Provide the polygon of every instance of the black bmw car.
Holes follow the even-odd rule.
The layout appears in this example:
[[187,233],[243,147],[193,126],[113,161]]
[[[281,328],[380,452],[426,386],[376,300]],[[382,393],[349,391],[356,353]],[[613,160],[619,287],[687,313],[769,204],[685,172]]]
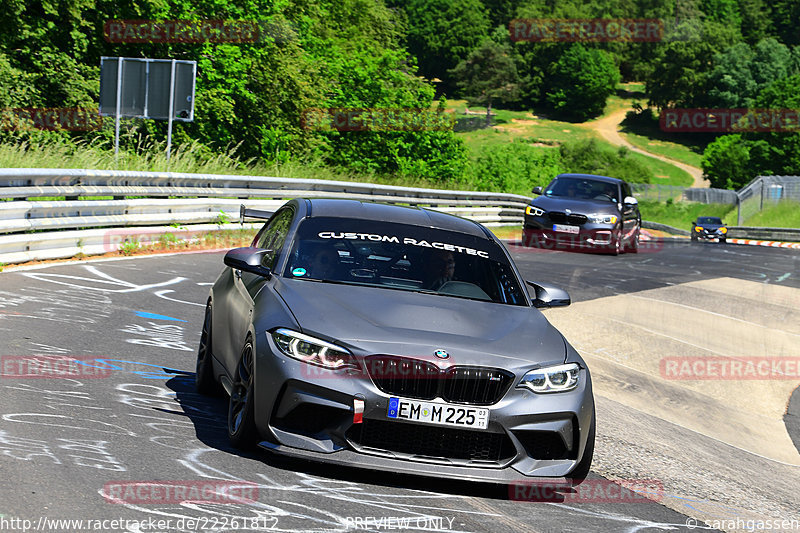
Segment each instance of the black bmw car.
[[707,240],[717,239],[719,243],[724,244],[727,242],[727,236],[728,228],[719,217],[698,217],[697,220],[693,221],[690,235],[693,242],[700,239]]
[[523,230],[523,245],[551,249],[572,249],[608,252],[615,254],[638,251],[641,223],[641,217],[637,201],[632,195],[630,185],[623,180],[602,176],[583,174],[559,174],[546,188],[536,187],[532,192],[538,195],[526,209]]
[[595,416],[590,373],[583,359],[542,314],[541,308],[569,305],[569,296],[560,288],[523,280],[502,242],[478,223],[430,210],[339,200],[295,199],[272,214],[249,248],[232,249],[225,257],[226,266],[210,290],[198,356],[196,382],[199,392],[214,393],[222,388],[229,398],[228,433],[234,446],[254,446],[288,456],[370,469],[503,483],[542,477],[567,482],[586,477],[592,460],[595,436]]

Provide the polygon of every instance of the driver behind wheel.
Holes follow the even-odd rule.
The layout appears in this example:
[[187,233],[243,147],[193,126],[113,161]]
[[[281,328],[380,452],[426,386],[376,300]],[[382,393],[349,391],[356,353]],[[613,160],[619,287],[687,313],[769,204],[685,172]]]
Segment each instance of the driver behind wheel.
[[452,252],[441,250],[436,250],[431,253],[427,261],[426,276],[422,287],[433,290],[437,290],[447,282],[453,280],[455,271],[455,259]]
[[338,275],[339,267],[339,255],[335,248],[327,246],[322,246],[314,250],[308,265],[308,275],[313,278],[320,279],[334,279]]

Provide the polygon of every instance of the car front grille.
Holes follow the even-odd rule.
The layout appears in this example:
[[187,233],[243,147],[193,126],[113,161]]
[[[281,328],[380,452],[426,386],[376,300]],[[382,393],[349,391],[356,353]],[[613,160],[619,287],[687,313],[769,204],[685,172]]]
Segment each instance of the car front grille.
[[374,383],[384,393],[415,399],[430,400],[440,397],[446,401],[454,403],[478,405],[491,405],[500,400],[510,386],[514,376],[509,372],[500,369],[468,366],[456,366],[441,371],[435,364],[425,361],[409,358],[379,355],[366,358],[367,369]]
[[357,446],[428,458],[437,458],[498,463],[511,458],[516,454],[516,450],[508,437],[503,433],[491,433],[484,431],[468,430],[371,419],[364,419],[363,423],[351,426],[347,433],[348,439]]
[[469,367],[455,367],[447,371],[443,384],[444,388],[442,396],[448,402],[487,405],[497,402],[505,392],[512,378],[509,374],[496,369]]
[[559,224],[582,225],[586,223],[588,219],[585,215],[577,214],[567,214],[563,212],[558,212],[554,211],[552,212],[548,212],[548,216],[553,223]]

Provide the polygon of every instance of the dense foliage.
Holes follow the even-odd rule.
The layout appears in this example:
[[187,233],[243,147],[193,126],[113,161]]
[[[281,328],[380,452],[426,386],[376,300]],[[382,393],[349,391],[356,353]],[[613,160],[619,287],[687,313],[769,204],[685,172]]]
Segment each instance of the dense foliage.
[[[704,154],[703,169],[714,187],[740,188],[759,175],[800,175],[800,131],[761,132],[747,132],[725,135],[718,138],[707,147]],[[753,101],[753,109],[800,109],[800,73],[790,77],[779,79],[763,88]]]
[[[198,3],[187,0],[75,0],[0,0],[0,107],[96,107],[99,93],[99,61],[101,56],[192,59],[199,62],[195,122],[175,124],[174,143],[212,154],[231,152],[244,161],[251,158],[264,162],[311,162],[353,172],[455,182],[480,174],[487,187],[506,188],[508,179],[530,181],[543,169],[567,168],[564,152],[543,158],[521,146],[488,149],[474,156],[470,166],[465,145],[452,131],[440,128],[367,128],[355,132],[308,126],[304,119],[309,108],[440,110],[442,95],[576,120],[598,116],[619,79],[645,81],[647,101],[655,108],[769,105],[782,108],[797,104],[800,63],[800,0],[555,0],[253,0]],[[799,133],[744,133],[720,138],[709,147],[704,168],[715,184],[733,186],[761,172],[798,173]],[[262,33],[258,42],[115,44],[103,38],[104,22],[118,20],[257,20]],[[507,28],[513,19],[638,18],[660,19],[665,25],[660,42],[529,42],[512,38]],[[84,133],[18,131],[0,130],[0,140],[39,143],[76,140],[110,147],[113,129]],[[143,143],[164,142],[166,123],[126,119],[123,126],[123,147],[131,150]],[[601,158],[603,168],[646,179],[623,155]],[[486,169],[496,164],[528,177],[507,177]]]

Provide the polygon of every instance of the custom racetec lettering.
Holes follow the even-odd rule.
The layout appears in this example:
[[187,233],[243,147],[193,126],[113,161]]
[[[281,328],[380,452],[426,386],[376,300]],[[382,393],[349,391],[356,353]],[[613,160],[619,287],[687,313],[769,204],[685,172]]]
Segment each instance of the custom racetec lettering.
[[399,238],[395,236],[350,232],[341,232],[325,231],[318,234],[319,237],[325,239],[338,239],[361,240],[367,240],[381,242],[387,242],[400,243]]
[[404,237],[401,239],[397,236],[366,233],[347,232],[323,231],[318,233],[318,237],[324,239],[367,240],[377,242],[386,242],[416,246],[472,255],[484,258],[489,258],[489,253],[485,251],[479,250],[469,247],[457,245],[449,243]]

